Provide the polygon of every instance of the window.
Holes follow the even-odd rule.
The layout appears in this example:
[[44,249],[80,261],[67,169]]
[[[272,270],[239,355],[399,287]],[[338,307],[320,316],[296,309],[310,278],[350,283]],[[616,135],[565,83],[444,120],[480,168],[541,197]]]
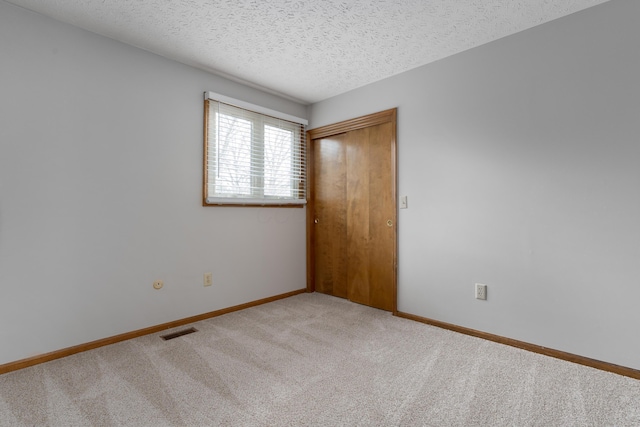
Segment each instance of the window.
[[305,120],[208,92],[205,96],[205,124],[204,205],[303,205],[306,201],[306,187]]

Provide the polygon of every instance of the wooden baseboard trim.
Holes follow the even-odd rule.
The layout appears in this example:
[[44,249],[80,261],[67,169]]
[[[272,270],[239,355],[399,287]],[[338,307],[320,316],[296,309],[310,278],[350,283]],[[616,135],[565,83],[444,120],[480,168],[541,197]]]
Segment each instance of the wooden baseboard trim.
[[307,292],[307,288],[298,290],[238,305],[170,322],[137,330],[59,350],[44,354],[0,365],[0,375],[21,369],[50,361],[93,349],[147,335],[222,315],[271,302]]
[[628,377],[640,380],[640,370],[638,370],[601,361],[545,347],[476,330],[411,314],[402,312],[394,312],[395,316],[419,322],[460,333],[480,338],[529,351],[586,366]]

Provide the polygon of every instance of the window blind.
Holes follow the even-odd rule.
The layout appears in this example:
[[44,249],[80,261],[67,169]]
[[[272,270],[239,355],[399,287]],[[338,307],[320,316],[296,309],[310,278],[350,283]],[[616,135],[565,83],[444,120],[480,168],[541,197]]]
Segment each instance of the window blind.
[[259,107],[249,105],[252,109],[244,108],[218,99],[211,99],[211,94],[207,93],[206,103],[205,144],[205,204],[276,205],[301,204],[306,203],[306,183],[305,125],[304,120]]

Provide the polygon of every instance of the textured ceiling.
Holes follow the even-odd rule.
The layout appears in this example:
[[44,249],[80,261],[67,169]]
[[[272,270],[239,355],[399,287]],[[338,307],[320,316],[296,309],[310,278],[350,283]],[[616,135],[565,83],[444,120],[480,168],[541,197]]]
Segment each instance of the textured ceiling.
[[175,60],[307,103],[315,102],[347,91],[595,5],[609,0],[134,0],[6,0],[11,3]]

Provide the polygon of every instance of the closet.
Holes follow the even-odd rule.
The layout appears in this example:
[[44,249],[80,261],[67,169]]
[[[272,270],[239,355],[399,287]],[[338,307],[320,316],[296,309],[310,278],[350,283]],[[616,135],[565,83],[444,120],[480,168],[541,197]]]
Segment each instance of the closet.
[[396,311],[396,254],[397,250],[396,195],[396,108],[378,113],[315,129],[308,131],[309,151],[309,203],[307,209],[307,225],[308,243],[307,272],[308,289],[348,299],[355,302],[389,311]]

